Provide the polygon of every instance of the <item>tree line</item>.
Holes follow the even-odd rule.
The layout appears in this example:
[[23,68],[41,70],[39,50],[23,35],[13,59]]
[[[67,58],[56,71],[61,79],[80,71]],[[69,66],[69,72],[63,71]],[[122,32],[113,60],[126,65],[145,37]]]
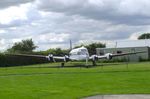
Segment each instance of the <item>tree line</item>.
[[[24,40],[20,41],[22,42],[18,42],[14,43],[12,47],[8,49],[3,53],[0,53],[0,66],[12,66],[23,65],[27,65],[41,63],[45,63],[50,62],[44,58],[29,57],[21,56],[16,56],[12,54],[31,54],[46,55],[51,54],[61,56],[68,55],[70,50],[70,49],[53,48],[51,48],[45,51],[35,51],[35,50],[38,46],[35,45],[32,39],[28,39]],[[96,43],[92,43],[87,45],[82,44],[78,46],[73,47],[75,48],[83,46],[87,48],[89,52],[90,55],[96,54],[96,48],[105,48],[106,46],[106,45],[100,42]],[[150,39],[150,33],[145,33],[141,35],[137,38],[140,39]]]
[[[12,47],[8,49],[7,49],[5,53],[9,53],[16,54],[20,53],[23,54],[39,54],[48,55],[50,52],[50,54],[62,56],[70,54],[69,53],[70,49],[53,48],[51,48],[45,51],[34,51],[37,47],[34,43],[32,39],[25,39],[27,40],[23,40],[20,42],[14,43]],[[90,54],[90,55],[95,54],[96,54],[96,48],[104,48],[105,46],[105,44],[99,42],[97,43],[93,43],[86,45],[82,44],[78,46],[73,47],[76,48],[83,46],[87,48]]]
[[[27,39],[25,40],[20,41],[22,42],[17,42],[13,44],[13,46],[5,51],[7,53],[19,53],[34,54],[32,53],[38,54],[42,54],[46,55],[50,53],[56,55],[61,55],[59,56],[66,55],[69,53],[70,49],[53,48],[51,48],[45,51],[34,51],[38,46],[35,45],[32,39]],[[82,44],[78,46],[73,47],[76,48],[83,46],[87,48],[89,52],[90,55],[95,54],[96,54],[96,48],[105,48],[106,46],[106,45],[100,42],[96,43],[92,43],[87,45]],[[138,37],[139,41],[141,39],[150,39],[150,33],[144,33]]]
[[[35,51],[35,50],[37,47],[34,43],[32,39],[25,39],[27,40],[23,40],[19,42],[14,43],[12,47],[7,49],[4,53],[0,53],[0,67],[9,66],[13,66],[28,65],[35,64],[46,63],[50,62],[46,59],[44,58],[35,57],[19,56],[16,54],[28,54],[43,55],[54,54],[52,55],[61,56],[68,55],[70,51],[70,49],[53,48],[51,48],[45,51]],[[98,47],[105,47],[105,44],[103,44],[99,42],[100,43],[92,43],[88,45],[85,45],[85,46],[89,51],[90,54],[95,54],[96,52],[95,48],[96,49]],[[81,45],[75,47],[75,48],[77,47],[84,46],[83,44]]]

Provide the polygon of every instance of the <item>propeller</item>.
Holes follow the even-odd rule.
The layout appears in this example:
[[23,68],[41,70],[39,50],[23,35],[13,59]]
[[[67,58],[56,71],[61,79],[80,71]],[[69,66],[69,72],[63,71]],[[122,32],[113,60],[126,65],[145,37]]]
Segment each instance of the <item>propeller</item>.
[[47,56],[46,57],[49,61],[56,62],[53,56],[53,54],[50,54]]
[[112,58],[112,54],[111,53],[107,53],[106,55],[105,53],[106,59],[111,60]]
[[66,55],[64,57],[64,62],[68,62],[69,61],[69,57],[70,56]]
[[98,60],[98,56],[97,55],[93,55],[92,58],[93,66],[96,66],[96,61]]
[[92,58],[93,61],[97,61],[98,60],[98,56],[97,55],[93,55]]

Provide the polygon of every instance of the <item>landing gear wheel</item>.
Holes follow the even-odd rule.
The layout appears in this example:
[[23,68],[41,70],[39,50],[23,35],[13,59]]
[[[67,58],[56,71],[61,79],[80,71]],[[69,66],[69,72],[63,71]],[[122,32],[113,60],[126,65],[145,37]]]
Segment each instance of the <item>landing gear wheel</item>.
[[92,61],[93,66],[96,66],[96,61]]
[[61,63],[61,67],[64,67],[64,64],[66,63]]

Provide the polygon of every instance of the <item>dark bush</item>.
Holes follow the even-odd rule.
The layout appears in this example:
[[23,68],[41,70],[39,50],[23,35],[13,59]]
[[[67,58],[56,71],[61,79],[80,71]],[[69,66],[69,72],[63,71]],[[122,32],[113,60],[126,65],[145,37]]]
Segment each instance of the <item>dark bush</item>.
[[46,58],[32,57],[24,56],[20,56],[10,55],[0,54],[0,67],[16,66],[25,65],[37,64],[44,63],[48,63],[49,62]]

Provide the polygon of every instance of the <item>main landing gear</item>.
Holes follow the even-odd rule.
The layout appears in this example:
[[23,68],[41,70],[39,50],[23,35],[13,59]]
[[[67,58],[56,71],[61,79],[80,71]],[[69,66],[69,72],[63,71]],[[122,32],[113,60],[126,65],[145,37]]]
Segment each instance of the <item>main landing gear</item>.
[[65,63],[63,63],[65,62],[61,63],[61,67],[64,67]]
[[94,66],[98,65],[96,63],[96,61],[92,61],[93,66]]

